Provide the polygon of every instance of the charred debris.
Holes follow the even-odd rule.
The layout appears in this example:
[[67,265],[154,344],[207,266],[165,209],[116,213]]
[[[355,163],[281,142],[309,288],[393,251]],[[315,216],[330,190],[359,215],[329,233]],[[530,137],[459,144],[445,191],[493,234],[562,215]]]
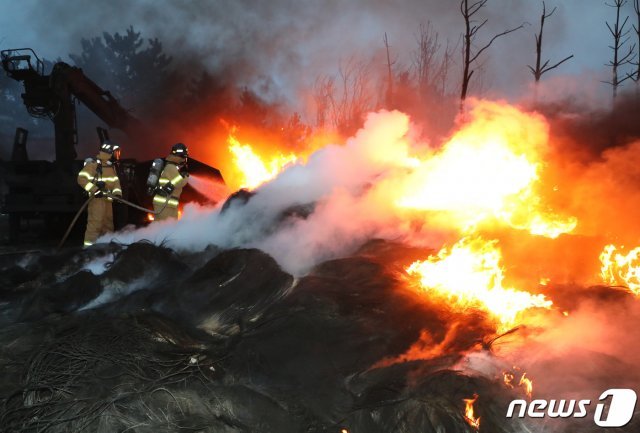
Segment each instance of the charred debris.
[[[261,251],[249,249],[220,251],[212,247],[201,253],[180,254],[161,246],[142,242],[130,245],[104,244],[83,250],[67,250],[61,254],[40,253],[2,259],[2,322],[0,362],[3,366],[0,381],[2,392],[0,423],[5,431],[122,431],[283,432],[388,432],[392,431],[473,432],[463,417],[463,400],[478,391],[484,396],[476,408],[486,427],[497,432],[517,431],[516,426],[504,426],[500,403],[511,395],[496,383],[457,372],[454,367],[465,351],[477,345],[489,331],[481,316],[469,314],[467,329],[440,358],[376,366],[381,359],[393,359],[406,351],[424,328],[443,339],[452,320],[447,313],[398,289],[398,275],[378,259],[389,250],[386,242],[374,242],[354,256],[321,264],[299,280],[281,270],[273,259]],[[87,263],[105,261],[106,270],[96,275],[86,269]]]
[[[480,394],[473,410],[482,420],[480,431],[523,432],[520,421],[505,419],[504,410],[516,395],[501,382],[460,368],[462,359],[472,351],[490,356],[495,330],[478,311],[454,312],[427,297],[417,303],[415,294],[405,288],[398,260],[426,253],[384,241],[370,241],[352,256],[320,263],[305,276],[297,279],[282,270],[270,256],[256,249],[220,250],[212,246],[200,253],[183,253],[141,241],[127,246],[112,243],[81,250],[68,249],[61,253],[31,253],[9,258],[1,256],[0,351],[0,423],[2,431],[21,432],[111,431],[288,432],[475,432],[464,416],[464,400]],[[409,359],[403,357],[426,329],[442,352],[432,357]],[[588,423],[575,425],[585,431],[595,428]]]

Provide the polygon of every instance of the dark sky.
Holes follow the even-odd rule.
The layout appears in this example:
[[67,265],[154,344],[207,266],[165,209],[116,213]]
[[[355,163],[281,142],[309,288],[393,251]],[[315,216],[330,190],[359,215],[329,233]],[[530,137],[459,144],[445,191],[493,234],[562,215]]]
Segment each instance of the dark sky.
[[[295,106],[300,90],[312,85],[318,74],[336,71],[339,63],[353,55],[370,55],[382,49],[383,34],[387,31],[398,65],[409,65],[419,23],[431,21],[443,40],[457,41],[463,28],[458,1],[428,0],[272,0],[268,1],[228,0],[197,1],[115,0],[91,3],[81,0],[24,0],[18,1],[0,0],[0,47],[31,47],[44,57],[51,59],[58,57],[68,60],[68,52],[79,52],[80,38],[100,35],[102,31],[123,31],[131,24],[146,37],[158,37],[178,62],[182,56],[199,59],[210,68],[232,64],[239,82],[257,88],[269,84],[268,94],[285,95]],[[598,93],[607,87],[598,81],[608,79],[606,64],[610,58],[609,39],[604,20],[613,20],[614,10],[599,0],[548,0],[548,10],[558,5],[558,10],[546,23],[545,56],[555,61],[574,53],[575,58],[544,77],[554,80],[565,74],[561,87],[577,93]],[[537,29],[542,2],[535,0],[490,0],[481,13],[490,20],[479,36],[480,44],[493,34],[526,21],[532,24],[517,32],[495,42],[486,58],[485,87],[490,94],[517,97],[524,93],[532,77],[525,66],[534,62],[534,33]],[[627,4],[626,13],[634,12],[631,5]],[[460,75],[459,64],[453,72]]]

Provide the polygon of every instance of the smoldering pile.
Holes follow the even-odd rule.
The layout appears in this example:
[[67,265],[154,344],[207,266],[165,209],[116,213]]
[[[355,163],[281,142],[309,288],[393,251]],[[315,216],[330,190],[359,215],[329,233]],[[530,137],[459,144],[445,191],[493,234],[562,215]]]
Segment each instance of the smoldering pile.
[[[517,431],[514,426],[504,426],[499,405],[510,394],[486,379],[464,375],[452,369],[462,355],[490,332],[481,317],[470,314],[464,335],[452,342],[447,354],[434,359],[372,368],[379,360],[400,356],[425,329],[442,339],[446,336],[450,317],[427,303],[418,304],[408,293],[397,292],[398,277],[374,256],[389,247],[385,242],[373,243],[361,254],[320,264],[300,280],[282,271],[273,259],[259,250],[241,249],[222,251],[212,248],[200,254],[179,255],[167,248],[142,242],[125,247],[113,243],[80,251],[23,257],[21,267],[4,262],[2,274],[2,416],[3,431],[156,431],[264,432],[339,431],[343,428],[353,432],[430,431],[466,432],[471,430],[464,418],[463,400],[477,391],[488,397],[477,409],[491,431]],[[109,261],[105,271],[97,276],[82,267],[101,258]],[[124,287],[139,289],[126,294]]]
[[[32,254],[2,263],[2,292],[1,371],[2,409],[0,421],[4,431],[21,432],[106,431],[299,432],[474,432],[465,418],[464,400],[479,394],[474,413],[482,419],[481,431],[502,432],[526,431],[519,421],[504,418],[509,400],[519,397],[499,380],[459,368],[470,351],[491,359],[489,340],[494,337],[492,325],[477,311],[455,313],[427,297],[419,302],[413,292],[405,290],[397,259],[423,255],[425,251],[383,241],[370,241],[352,256],[321,263],[299,280],[284,272],[270,256],[256,249],[221,250],[211,247],[200,253],[177,253],[167,248],[140,241],[127,247],[113,243],[59,253]],[[432,337],[431,357],[405,357],[425,331]],[[104,263],[104,273],[95,265]]]

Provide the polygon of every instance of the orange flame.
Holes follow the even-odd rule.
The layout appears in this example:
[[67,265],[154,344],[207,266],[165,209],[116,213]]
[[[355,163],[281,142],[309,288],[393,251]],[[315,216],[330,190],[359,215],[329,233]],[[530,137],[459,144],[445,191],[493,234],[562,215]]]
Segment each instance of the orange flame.
[[462,399],[465,403],[465,413],[464,417],[468,424],[475,429],[478,430],[480,426],[480,417],[475,418],[474,408],[474,404],[478,398],[478,394],[474,394],[473,398],[469,399]]
[[286,154],[279,153],[268,158],[258,155],[251,145],[242,143],[234,136],[234,129],[229,134],[227,141],[229,150],[233,157],[235,166],[239,174],[238,187],[241,188],[254,189],[266,182],[276,177],[287,165],[292,164],[298,161],[298,157],[292,153]]
[[427,211],[447,212],[447,222],[452,222],[464,231],[473,230],[478,224],[491,218],[513,228],[527,231],[531,234],[555,238],[561,234],[570,232],[578,225],[575,217],[562,217],[547,209],[540,194],[540,177],[544,167],[543,151],[548,139],[548,129],[544,120],[536,115],[528,114],[511,107],[495,103],[486,103],[476,107],[473,114],[475,120],[463,126],[439,151],[420,161],[412,184],[402,193],[396,204],[401,207]]
[[513,374],[509,372],[503,372],[503,380],[505,384],[508,388],[513,388],[513,381],[515,377],[514,374]]
[[533,390],[533,381],[526,377],[526,371],[522,376],[518,384],[518,385],[523,387],[525,392],[525,393],[529,399],[531,399]]
[[553,303],[542,295],[536,295],[503,286],[503,270],[500,264],[502,258],[500,250],[496,246],[497,241],[486,241],[479,238],[464,238],[450,248],[445,247],[436,256],[429,256],[426,261],[416,261],[406,269],[409,274],[418,276],[422,288],[445,298],[463,308],[477,308],[485,310],[498,320],[503,327],[512,326],[520,312],[533,307],[550,308]]
[[[523,372],[516,386],[522,387],[525,394],[531,400],[533,389],[533,381],[526,377],[527,372]],[[503,372],[503,381],[506,387],[511,389],[515,388],[514,380],[516,376],[514,372]],[[514,368],[515,371],[519,370],[519,368],[515,367]]]
[[616,252],[617,248],[611,244],[606,246],[600,256],[600,260],[602,264],[601,271],[601,275],[604,282],[611,285],[621,285],[627,287],[630,291],[636,295],[640,295],[640,247],[637,247],[628,252],[626,255],[620,252]]

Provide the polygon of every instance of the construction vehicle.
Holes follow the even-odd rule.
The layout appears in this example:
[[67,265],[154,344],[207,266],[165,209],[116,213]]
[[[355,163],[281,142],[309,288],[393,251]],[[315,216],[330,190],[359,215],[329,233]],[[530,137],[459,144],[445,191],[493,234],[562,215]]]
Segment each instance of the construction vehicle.
[[[0,56],[2,67],[9,77],[23,83],[25,92],[21,95],[28,112],[33,116],[48,118],[53,122],[55,131],[55,161],[29,161],[27,146],[28,131],[17,128],[11,161],[0,161],[1,187],[0,213],[8,215],[10,239],[15,240],[20,237],[20,232],[37,232],[36,227],[24,227],[35,223],[44,227],[43,233],[59,234],[87,198],[75,181],[84,161],[78,160],[75,148],[78,141],[76,114],[76,101],[83,104],[111,128],[123,131],[133,143],[149,143],[153,136],[143,123],[124,109],[114,97],[86,76],[81,69],[62,62],[54,63],[50,73],[45,73],[45,64],[31,48],[2,50]],[[139,162],[131,159],[122,159],[118,168],[124,198],[143,207],[150,208],[150,199],[145,192],[146,182],[151,160]],[[148,222],[146,213],[120,205],[115,210],[116,228],[129,224],[139,225]],[[190,159],[190,171],[220,182],[224,181],[218,170],[195,160]],[[194,201],[207,202],[207,198],[188,187],[185,191],[184,202]],[[169,143],[155,142],[161,146],[153,157],[166,153]],[[108,130],[97,127],[100,143],[109,136]],[[79,226],[78,233],[84,229]]]

